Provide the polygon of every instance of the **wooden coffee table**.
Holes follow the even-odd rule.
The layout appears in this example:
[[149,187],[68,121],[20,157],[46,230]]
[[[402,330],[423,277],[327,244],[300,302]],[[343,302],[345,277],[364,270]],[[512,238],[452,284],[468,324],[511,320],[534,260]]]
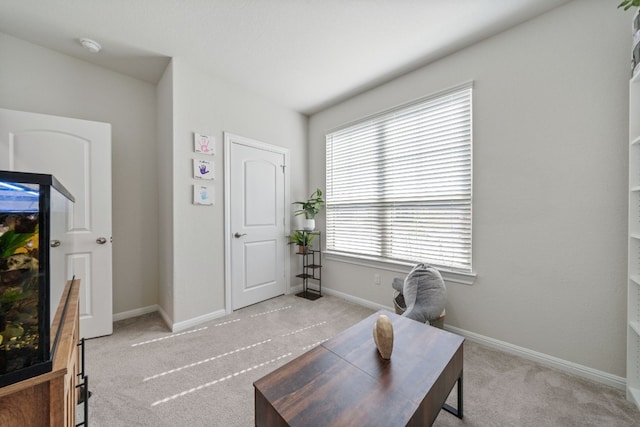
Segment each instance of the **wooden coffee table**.
[[[384,311],[380,311],[255,382],[255,426],[430,426],[443,408],[462,419],[463,413],[462,399],[463,377],[463,337]],[[394,346],[391,359],[386,361],[379,356],[372,337],[373,326],[379,314],[385,314],[391,319],[394,329]],[[444,404],[457,381],[457,409]]]

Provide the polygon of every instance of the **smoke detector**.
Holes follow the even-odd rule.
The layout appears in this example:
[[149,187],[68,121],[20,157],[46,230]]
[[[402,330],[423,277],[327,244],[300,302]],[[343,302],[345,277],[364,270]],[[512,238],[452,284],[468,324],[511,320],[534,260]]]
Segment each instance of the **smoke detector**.
[[93,53],[98,53],[102,48],[100,44],[93,40],[88,38],[83,38],[79,40],[80,44],[86,49]]

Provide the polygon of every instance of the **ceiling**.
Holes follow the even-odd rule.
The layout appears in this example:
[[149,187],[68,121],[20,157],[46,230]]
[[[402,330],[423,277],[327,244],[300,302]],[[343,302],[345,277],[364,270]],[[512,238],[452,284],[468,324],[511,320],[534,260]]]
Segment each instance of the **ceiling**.
[[[43,46],[152,83],[157,83],[171,57],[178,57],[216,76],[267,98],[280,105],[309,115],[333,104],[532,18],[569,1],[565,0],[73,0],[0,0],[0,32]],[[91,53],[81,47],[78,40],[83,37],[94,39],[104,47],[100,53]]]

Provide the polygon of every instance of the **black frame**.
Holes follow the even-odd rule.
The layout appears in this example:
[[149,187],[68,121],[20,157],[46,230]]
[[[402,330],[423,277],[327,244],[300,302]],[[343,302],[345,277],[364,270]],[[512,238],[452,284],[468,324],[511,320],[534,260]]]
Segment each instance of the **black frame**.
[[22,184],[39,184],[39,210],[38,214],[39,234],[38,300],[38,325],[39,341],[38,358],[41,362],[9,372],[0,375],[0,388],[51,371],[53,363],[53,359],[58,336],[52,346],[50,332],[51,327],[50,320],[50,276],[49,265],[50,259],[49,255],[50,227],[51,187],[73,202],[75,202],[74,198],[64,186],[52,175],[9,171],[0,171],[0,181]]

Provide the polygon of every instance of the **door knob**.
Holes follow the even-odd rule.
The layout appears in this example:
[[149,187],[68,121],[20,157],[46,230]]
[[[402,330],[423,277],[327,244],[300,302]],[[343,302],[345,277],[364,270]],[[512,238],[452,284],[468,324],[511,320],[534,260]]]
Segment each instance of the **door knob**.
[[245,233],[239,234],[241,233],[237,232],[234,235],[235,238],[239,238],[245,235],[247,234]]
[[50,245],[52,248],[59,247],[61,244],[60,240],[51,240],[50,243]]
[[101,244],[105,244],[107,241],[107,239],[103,237],[100,237],[96,239],[96,243]]

